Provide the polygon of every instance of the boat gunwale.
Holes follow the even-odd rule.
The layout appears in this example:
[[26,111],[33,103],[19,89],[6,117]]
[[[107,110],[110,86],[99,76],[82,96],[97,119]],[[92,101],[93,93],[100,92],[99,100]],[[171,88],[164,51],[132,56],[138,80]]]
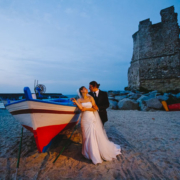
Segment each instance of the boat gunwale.
[[43,101],[45,100],[41,101],[43,100],[32,99],[28,100],[24,99],[26,100],[21,100],[16,102],[10,103],[6,105],[5,106],[5,107],[15,104],[27,101],[31,101],[36,102],[44,103],[58,105],[67,106],[70,107],[68,106],[74,107],[78,107],[76,105],[70,104],[65,103],[67,104],[64,103],[66,102],[58,102],[60,103],[51,101]]

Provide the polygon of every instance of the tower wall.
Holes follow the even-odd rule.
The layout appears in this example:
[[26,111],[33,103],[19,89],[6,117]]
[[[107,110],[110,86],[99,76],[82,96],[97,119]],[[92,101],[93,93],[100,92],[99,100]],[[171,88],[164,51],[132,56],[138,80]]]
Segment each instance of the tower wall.
[[[179,40],[180,30],[177,21],[177,13],[174,13],[174,6],[161,10],[160,15],[161,13],[161,22],[156,24],[151,23],[150,19],[147,19],[139,23],[139,29],[133,36],[133,54],[130,67],[128,71],[128,84],[129,88],[134,89],[138,89],[141,87],[151,90],[167,91],[169,90],[180,89],[180,38]],[[132,72],[136,76],[132,77]]]

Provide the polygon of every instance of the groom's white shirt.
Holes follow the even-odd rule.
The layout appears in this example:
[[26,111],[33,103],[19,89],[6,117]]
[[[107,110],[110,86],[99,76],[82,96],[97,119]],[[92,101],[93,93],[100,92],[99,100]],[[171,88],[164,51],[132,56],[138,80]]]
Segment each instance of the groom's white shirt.
[[99,88],[96,92],[95,90],[96,96],[97,98],[99,94]]

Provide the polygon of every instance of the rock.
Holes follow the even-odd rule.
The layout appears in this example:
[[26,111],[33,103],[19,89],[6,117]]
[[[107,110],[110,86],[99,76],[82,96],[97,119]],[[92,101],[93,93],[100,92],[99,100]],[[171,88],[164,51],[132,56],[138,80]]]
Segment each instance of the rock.
[[113,96],[120,95],[120,91],[108,91],[107,94],[108,92],[108,96]]
[[134,92],[137,94],[142,94],[144,93],[137,90]]
[[146,100],[146,105],[148,108],[157,109],[155,110],[160,110],[162,107],[162,105],[160,101],[158,100],[160,99],[155,98],[151,98],[153,99]]
[[157,96],[158,95],[159,95],[161,94],[156,91],[151,91],[153,92],[149,92],[149,93],[145,95],[152,98],[153,98]]
[[108,96],[117,96],[122,95],[120,96],[125,95],[126,95],[130,93],[132,91],[108,91]]
[[108,106],[112,109],[118,109],[118,102],[117,101],[109,100],[110,106]]
[[177,95],[176,93],[176,98],[180,98],[180,93],[178,93]]
[[152,93],[154,93],[152,94],[159,92],[156,90],[149,92]]
[[109,101],[110,100],[114,100],[115,99],[114,96],[108,96]]
[[134,94],[128,97],[131,99],[132,99],[136,100],[142,96],[141,94]]
[[120,95],[126,95],[132,92],[130,91],[120,91]]
[[161,96],[157,96],[156,98],[162,101],[165,101],[169,99],[169,97],[165,95],[159,95]]
[[149,96],[151,94],[148,93],[146,93],[142,95],[146,96]]
[[164,93],[165,96],[168,96],[172,93]]
[[146,111],[150,110],[148,106],[147,108],[146,101],[147,100],[151,99],[151,97],[143,95],[141,97],[137,99],[137,101],[139,104],[140,110],[145,111]]
[[141,101],[143,102],[139,103],[140,110],[145,111],[149,111],[150,110],[149,106],[148,108],[145,101]]
[[127,95],[130,96],[131,96],[135,94],[134,92],[131,92]]
[[162,96],[162,97],[160,96],[158,100],[158,98],[152,98],[152,96],[146,96],[142,95],[137,101],[139,104],[140,109],[143,111],[150,111],[152,109],[160,110],[162,107],[162,105],[159,99],[163,99],[167,99],[166,96]]
[[115,99],[119,101],[127,97],[126,95],[124,96],[115,96]]
[[144,101],[150,99],[151,99],[151,97],[143,95],[141,97],[137,99],[137,102],[141,103],[139,102]]
[[174,97],[176,97],[176,94],[169,94],[172,95]]
[[138,103],[135,101],[125,98],[125,99],[120,100],[118,103],[118,109],[123,110],[137,110],[138,108]]

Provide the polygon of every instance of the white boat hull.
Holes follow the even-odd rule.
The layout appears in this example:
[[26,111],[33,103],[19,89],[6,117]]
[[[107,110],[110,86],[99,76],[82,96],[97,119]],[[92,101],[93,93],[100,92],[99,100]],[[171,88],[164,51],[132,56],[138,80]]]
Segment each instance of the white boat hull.
[[14,116],[15,119],[20,122],[22,126],[26,127],[29,130],[34,133],[34,135],[39,152],[43,152],[47,149],[46,148],[52,139],[54,137],[60,132],[65,129],[70,128],[77,124],[79,120],[80,116],[80,113],[76,106],[71,106],[55,103],[46,102],[37,100],[30,100],[28,101],[23,101],[8,105],[6,107],[10,113]]

